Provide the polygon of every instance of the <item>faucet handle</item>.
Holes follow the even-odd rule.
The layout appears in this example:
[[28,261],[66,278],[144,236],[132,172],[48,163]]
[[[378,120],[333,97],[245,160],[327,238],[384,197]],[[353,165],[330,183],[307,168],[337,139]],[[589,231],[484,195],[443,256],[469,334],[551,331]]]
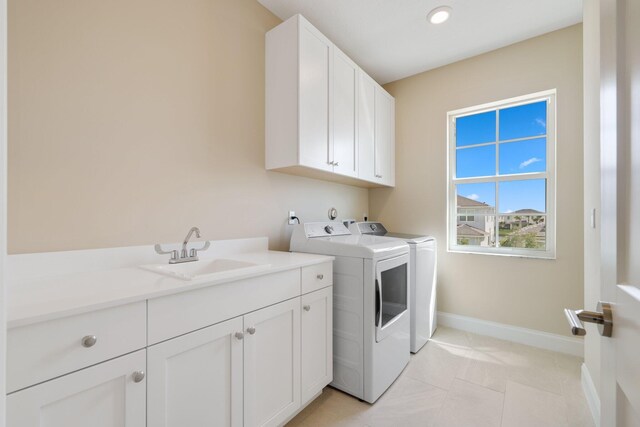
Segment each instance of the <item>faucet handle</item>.
[[198,252],[201,251],[207,250],[210,246],[210,241],[206,241],[203,246],[204,247],[198,248],[192,248],[190,251],[190,256],[192,257],[196,257]]
[[176,250],[171,250],[167,251],[163,250],[160,244],[155,244],[154,248],[157,253],[162,255],[167,254],[171,254],[171,260],[177,260],[178,258],[178,251]]

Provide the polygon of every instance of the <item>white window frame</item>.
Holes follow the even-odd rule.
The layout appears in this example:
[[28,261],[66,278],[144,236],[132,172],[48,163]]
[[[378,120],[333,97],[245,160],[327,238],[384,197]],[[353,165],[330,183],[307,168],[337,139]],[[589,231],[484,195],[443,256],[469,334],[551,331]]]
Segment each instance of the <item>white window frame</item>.
[[[556,89],[526,95],[447,112],[447,142],[448,146],[447,171],[448,178],[447,195],[447,248],[448,252],[468,253],[550,259],[555,259],[556,254],[556,120]],[[457,245],[457,217],[456,184],[496,183],[524,179],[547,179],[546,195],[546,227],[546,250],[506,247],[485,247],[462,245]],[[506,141],[499,141],[499,115],[497,115],[496,132],[496,140],[485,145],[496,144],[496,175],[468,178],[456,178],[456,131],[455,126],[457,118],[510,107],[537,102],[547,100],[547,121],[546,172],[539,172],[503,175],[498,175],[499,165],[499,148],[500,144],[523,140],[541,138],[542,136],[515,139]],[[507,214],[501,215],[499,211],[499,192],[496,184],[495,217],[496,245],[499,241],[499,217]],[[481,146],[486,144],[477,144]]]

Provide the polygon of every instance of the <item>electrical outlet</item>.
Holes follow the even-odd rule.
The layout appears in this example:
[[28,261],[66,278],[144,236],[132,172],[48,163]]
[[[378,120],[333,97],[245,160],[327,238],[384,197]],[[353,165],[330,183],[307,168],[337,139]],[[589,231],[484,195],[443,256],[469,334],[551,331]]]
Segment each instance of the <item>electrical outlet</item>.
[[297,222],[297,220],[292,218],[296,217],[295,216],[295,211],[288,211],[288,218],[287,216],[288,224],[291,225],[295,225]]

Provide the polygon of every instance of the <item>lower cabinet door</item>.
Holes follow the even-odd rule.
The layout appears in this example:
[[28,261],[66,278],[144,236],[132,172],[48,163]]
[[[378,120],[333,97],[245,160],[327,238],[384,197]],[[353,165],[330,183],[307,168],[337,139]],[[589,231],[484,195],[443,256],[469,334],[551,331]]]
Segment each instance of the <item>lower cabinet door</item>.
[[302,404],[306,403],[332,381],[333,375],[333,328],[332,287],[327,287],[302,296],[301,301],[302,310],[301,315],[301,339],[302,343],[301,372]]
[[69,374],[11,394],[7,398],[7,425],[17,427],[132,427],[145,427],[146,380],[144,375],[146,360],[145,349]]
[[296,298],[244,315],[245,340],[244,345],[244,419],[246,427],[263,426],[279,426],[300,408],[300,298]]
[[243,420],[243,324],[241,316],[152,346],[148,348],[148,426],[159,427],[243,426]]

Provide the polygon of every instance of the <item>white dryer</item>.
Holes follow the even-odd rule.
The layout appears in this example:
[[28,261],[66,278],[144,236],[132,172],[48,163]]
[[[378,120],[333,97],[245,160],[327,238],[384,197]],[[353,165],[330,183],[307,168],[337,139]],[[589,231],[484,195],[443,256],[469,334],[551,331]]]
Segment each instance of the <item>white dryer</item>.
[[432,336],[436,328],[436,285],[437,263],[437,243],[434,237],[418,235],[395,233],[388,232],[381,222],[357,222],[350,225],[350,230],[354,234],[380,236],[398,239],[409,244],[410,248],[410,300],[411,352],[416,354]]
[[370,403],[374,403],[398,377],[409,361],[410,333],[409,302],[409,247],[405,242],[378,236],[354,235],[340,222],[327,222],[305,223],[296,226],[292,235],[290,245],[290,251],[330,255],[334,256],[333,273],[334,314],[333,319],[333,379],[332,386]]

